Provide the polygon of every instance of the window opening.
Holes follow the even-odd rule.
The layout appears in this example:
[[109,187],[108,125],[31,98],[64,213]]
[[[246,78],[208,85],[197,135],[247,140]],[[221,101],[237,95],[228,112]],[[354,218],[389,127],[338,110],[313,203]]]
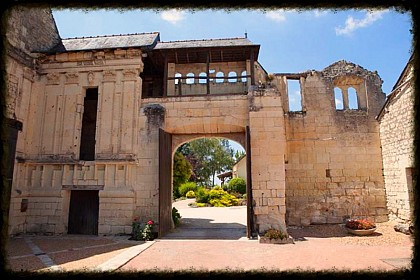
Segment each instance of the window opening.
[[179,83],[180,83],[182,75],[181,73],[176,73],[175,76],[176,79],[174,80],[176,85]]
[[224,73],[222,72],[218,72],[216,75],[216,83],[223,83],[224,81]]
[[337,87],[335,87],[334,90],[335,106],[336,110],[343,110],[344,108],[343,99],[343,95],[341,89]]
[[358,109],[358,101],[357,94],[356,90],[353,87],[349,87],[348,90],[349,108],[350,109]]
[[95,147],[96,139],[95,141],[96,131],[97,110],[98,100],[98,88],[90,88],[86,90],[86,95],[84,99],[84,110],[82,120],[81,138],[80,149],[80,160],[85,160],[90,161],[95,159]]
[[237,73],[233,71],[231,71],[230,73],[229,71],[228,78],[229,76],[228,81],[228,82],[232,83],[237,82]]
[[192,73],[188,73],[187,75],[186,84],[194,84],[194,74]]
[[243,82],[247,82],[247,77],[244,77],[248,74],[247,73],[245,69],[243,72],[242,70],[241,77],[242,75],[241,80]]
[[291,79],[287,79],[287,88],[289,104],[289,111],[293,111],[297,112],[298,111],[302,111],[302,98],[301,93],[300,82],[299,80]]
[[201,84],[205,84],[207,81],[206,74],[205,72],[201,72],[199,75],[199,83]]

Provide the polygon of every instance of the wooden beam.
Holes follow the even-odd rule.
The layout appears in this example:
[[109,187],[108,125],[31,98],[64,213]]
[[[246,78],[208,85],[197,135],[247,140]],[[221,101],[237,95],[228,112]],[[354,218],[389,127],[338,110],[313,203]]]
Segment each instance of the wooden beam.
[[254,52],[255,51],[251,50],[250,59],[250,69],[251,81],[251,85],[255,85],[255,77],[254,62],[255,64],[254,59],[255,59],[254,56]]
[[168,74],[168,59],[166,54],[164,54],[164,65],[163,82],[163,96],[166,97],[167,95],[167,90]]
[[209,81],[210,83],[209,71],[210,57],[211,53],[209,52],[207,53],[206,70],[206,80],[207,90],[207,94],[210,94],[210,85]]

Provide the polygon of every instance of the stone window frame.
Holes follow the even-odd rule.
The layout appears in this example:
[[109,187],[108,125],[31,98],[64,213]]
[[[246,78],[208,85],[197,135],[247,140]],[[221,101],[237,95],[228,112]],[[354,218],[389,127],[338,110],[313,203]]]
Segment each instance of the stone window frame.
[[[350,75],[340,76],[334,79],[333,83],[333,87],[332,94],[334,101],[336,111],[366,111],[368,108],[368,101],[366,81],[361,77]],[[335,100],[336,88],[340,89],[342,95],[343,109],[337,109]],[[356,96],[357,108],[350,108],[349,91],[350,88],[354,89]]]

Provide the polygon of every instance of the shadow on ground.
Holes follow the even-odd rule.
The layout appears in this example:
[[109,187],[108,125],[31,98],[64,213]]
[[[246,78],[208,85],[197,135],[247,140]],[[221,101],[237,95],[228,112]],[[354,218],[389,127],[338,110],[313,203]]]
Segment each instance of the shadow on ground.
[[[288,233],[296,240],[301,241],[306,241],[305,237],[316,238],[322,238],[345,237],[356,237],[351,234],[341,225],[309,225],[311,226],[295,227],[291,226],[287,228]],[[381,236],[382,234],[378,232],[374,232],[373,234],[368,236],[363,236],[367,238]]]
[[246,226],[242,224],[238,223],[213,223],[214,220],[210,219],[190,218],[182,218],[180,226],[179,226],[171,232],[164,236],[162,239],[210,239],[233,240],[237,240],[246,237]]
[[107,239],[90,238],[83,236],[72,236],[71,238],[61,237],[43,237],[38,236],[34,237],[25,237],[30,240],[40,249],[40,253],[35,254],[28,245],[23,238],[10,238],[6,248],[9,267],[12,271],[34,271],[48,267],[37,256],[47,255],[56,265],[65,265],[74,262],[80,262],[80,269],[84,266],[88,267],[91,257],[101,258],[101,255],[111,254],[115,251],[128,248],[143,243],[139,241],[131,241],[117,242]]

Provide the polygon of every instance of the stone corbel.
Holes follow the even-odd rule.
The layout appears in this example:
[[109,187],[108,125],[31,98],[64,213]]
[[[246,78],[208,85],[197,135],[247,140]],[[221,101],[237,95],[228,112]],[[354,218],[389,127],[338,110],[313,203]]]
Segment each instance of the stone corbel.
[[123,76],[125,81],[130,80],[136,80],[139,76],[139,70],[137,69],[127,69],[123,71]]
[[116,80],[116,73],[115,71],[111,71],[107,70],[103,72],[103,81],[106,82],[115,82]]
[[46,75],[47,80],[47,84],[50,85],[56,85],[60,84],[60,75],[56,73],[50,73]]
[[75,72],[71,72],[73,73],[67,73],[65,74],[66,80],[66,84],[78,84],[79,82],[79,74]]

